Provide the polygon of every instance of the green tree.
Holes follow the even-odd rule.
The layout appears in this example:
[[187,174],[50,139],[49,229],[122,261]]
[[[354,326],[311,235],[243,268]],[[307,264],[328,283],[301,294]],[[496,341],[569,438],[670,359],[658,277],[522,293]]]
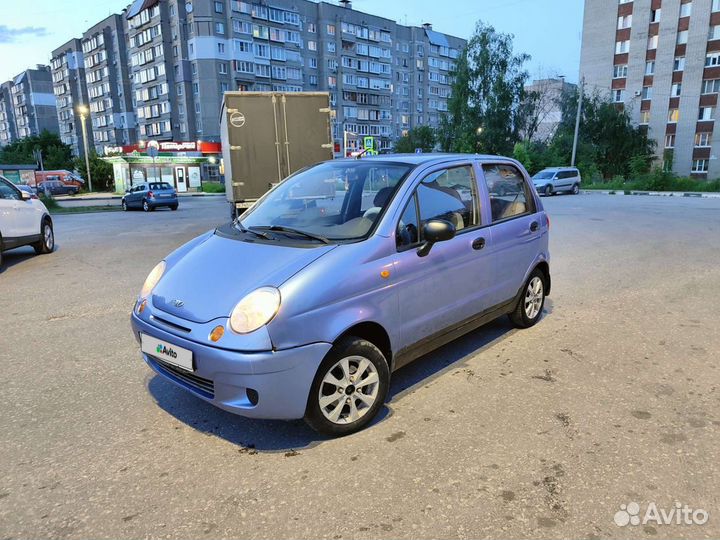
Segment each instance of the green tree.
[[42,154],[44,168],[48,170],[59,169],[72,170],[73,164],[72,150],[70,146],[62,142],[58,135],[44,130],[40,135],[27,137],[14,141],[0,150],[0,163],[15,164],[31,164],[36,162],[33,152],[38,149]]
[[529,76],[524,66],[530,57],[524,54],[514,54],[513,49],[513,36],[497,32],[492,26],[478,22],[475,32],[457,61],[453,77],[452,95],[448,103],[448,113],[441,121],[438,136],[441,148],[446,151],[463,152],[482,152],[494,154],[511,154],[516,143],[520,141],[520,134],[534,105],[534,97],[526,95],[525,86]]
[[[98,157],[95,151],[91,149],[89,157],[92,186],[94,191],[112,191],[114,185],[113,166],[108,162]],[[84,158],[75,158],[74,167],[86,181],[85,189],[88,189],[87,180],[87,170]]]
[[395,152],[400,153],[414,153],[417,148],[421,148],[424,153],[432,152],[436,144],[436,139],[434,130],[428,126],[419,126],[408,131],[407,134],[399,138],[395,143]]
[[[579,136],[577,161],[584,176],[588,177],[587,171],[597,169],[603,178],[608,179],[618,176],[626,178],[639,173],[649,171],[654,157],[656,142],[648,137],[646,128],[634,126],[627,111],[596,93],[588,96],[583,103]],[[550,146],[551,153],[557,161],[557,166],[570,163],[577,111],[578,98],[577,89],[565,93],[560,100],[562,119]]]

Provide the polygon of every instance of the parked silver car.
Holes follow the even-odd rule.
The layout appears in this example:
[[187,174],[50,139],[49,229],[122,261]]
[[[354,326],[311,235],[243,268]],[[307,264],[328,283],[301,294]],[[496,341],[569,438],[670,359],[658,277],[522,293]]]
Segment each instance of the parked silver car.
[[537,191],[542,195],[550,196],[556,193],[565,192],[571,193],[576,195],[579,194],[582,180],[580,172],[577,168],[569,167],[559,167],[555,168],[547,168],[533,176],[533,183]]

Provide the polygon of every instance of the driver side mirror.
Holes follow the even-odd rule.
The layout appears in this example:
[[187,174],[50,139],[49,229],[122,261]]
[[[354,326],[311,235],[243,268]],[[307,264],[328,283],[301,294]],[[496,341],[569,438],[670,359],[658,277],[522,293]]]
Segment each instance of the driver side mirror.
[[453,239],[456,234],[456,229],[454,225],[448,221],[442,220],[430,220],[423,227],[423,237],[425,241],[422,246],[418,249],[417,253],[419,257],[424,257],[428,255],[435,243],[447,241]]
[[21,196],[23,201],[27,201],[32,199],[33,198],[31,194],[25,191],[22,191],[21,189]]

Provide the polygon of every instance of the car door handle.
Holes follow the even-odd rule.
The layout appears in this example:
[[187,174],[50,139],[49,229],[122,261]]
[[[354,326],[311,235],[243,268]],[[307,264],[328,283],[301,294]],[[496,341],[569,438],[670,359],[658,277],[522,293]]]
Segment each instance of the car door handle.
[[486,243],[486,242],[485,238],[481,237],[476,239],[472,242],[472,248],[475,250],[481,250],[485,247]]
[[531,232],[535,232],[539,230],[540,227],[538,222],[537,221],[533,221],[530,226],[530,230]]

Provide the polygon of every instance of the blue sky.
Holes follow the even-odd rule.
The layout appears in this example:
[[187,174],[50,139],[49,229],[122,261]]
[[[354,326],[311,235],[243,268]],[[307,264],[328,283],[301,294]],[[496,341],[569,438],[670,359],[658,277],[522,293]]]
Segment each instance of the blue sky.
[[[518,52],[527,52],[533,57],[528,66],[531,77],[565,75],[570,82],[577,82],[579,67],[583,4],[581,0],[353,0],[354,9],[379,15],[413,25],[432,22],[436,30],[466,37],[471,35],[478,19],[494,25],[499,31],[515,34],[515,47]],[[113,12],[119,12],[130,0],[28,0],[17,2],[1,0],[2,14],[0,21],[0,81],[8,80],[26,68],[39,63],[48,63],[51,51],[69,39],[78,36],[86,29]]]

